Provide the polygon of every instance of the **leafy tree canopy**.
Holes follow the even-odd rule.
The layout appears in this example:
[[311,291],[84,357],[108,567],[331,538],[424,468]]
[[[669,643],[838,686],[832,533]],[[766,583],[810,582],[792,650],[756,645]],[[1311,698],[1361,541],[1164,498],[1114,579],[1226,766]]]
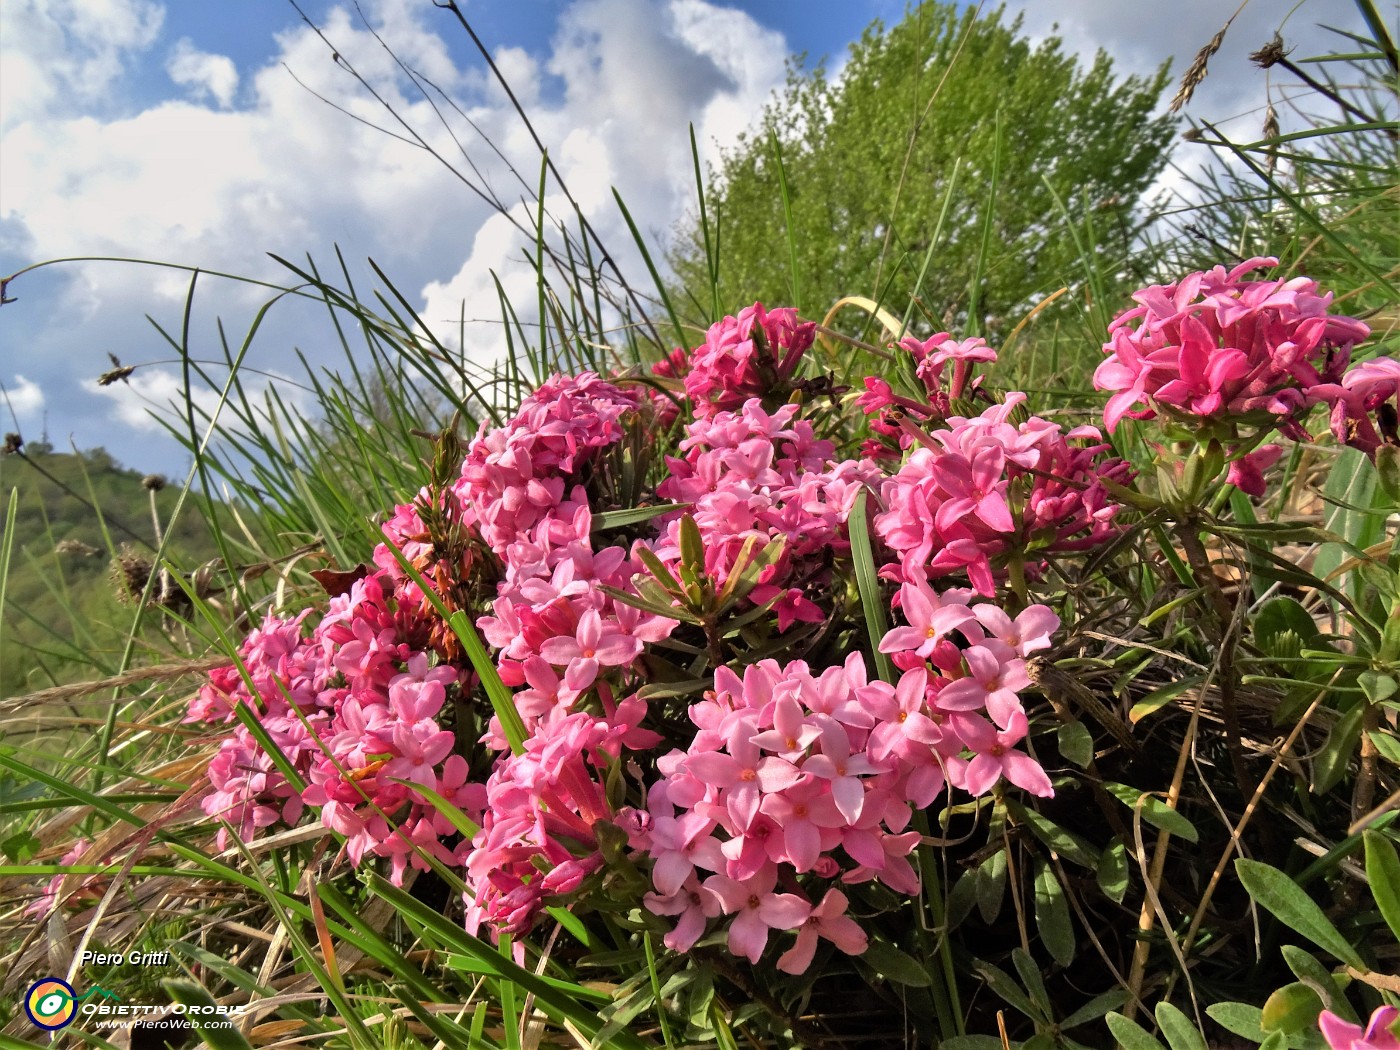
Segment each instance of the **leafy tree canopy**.
[[706,201],[711,234],[725,262],[713,297],[700,215],[686,222],[670,258],[683,286],[702,311],[728,311],[754,299],[783,304],[793,300],[786,213],[775,144],[781,151],[803,311],[817,316],[844,294],[877,297],[898,312],[907,304],[932,243],[932,255],[919,294],[935,316],[965,327],[970,302],[977,317],[971,327],[995,336],[1004,323],[1077,271],[1075,239],[1057,199],[1075,216],[1088,209],[1094,227],[1087,240],[1109,273],[1122,269],[1133,241],[1141,196],[1166,164],[1175,118],[1152,115],[1168,77],[1165,64],[1153,77],[1115,77],[1111,58],[1102,51],[1086,69],[1052,37],[1035,46],[1021,35],[1021,19],[1006,21],[1003,7],[979,18],[951,3],[923,2],[890,29],[876,20],[851,49],[850,61],[839,76],[791,69],[782,96],[765,110],[762,130],[744,137],[710,175]]

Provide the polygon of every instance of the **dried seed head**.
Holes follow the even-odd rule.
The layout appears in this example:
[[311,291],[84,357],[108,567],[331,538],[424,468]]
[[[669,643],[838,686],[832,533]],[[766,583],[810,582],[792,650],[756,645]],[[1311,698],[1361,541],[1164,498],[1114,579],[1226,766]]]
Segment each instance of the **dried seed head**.
[[1276,31],[1271,41],[1249,56],[1252,62],[1262,69],[1268,69],[1284,59],[1288,54],[1281,36]]
[[1183,77],[1177,92],[1169,106],[1171,113],[1179,112],[1190,100],[1196,88],[1207,76],[1209,59],[1219,51],[1230,24],[1228,21],[1198,53]]
[[135,370],[135,366],[122,366],[110,370],[100,375],[97,381],[100,386],[106,387],[120,380],[125,381]]
[[1187,142],[1200,142],[1204,140],[1204,136],[1202,132],[1199,128],[1192,127],[1182,132],[1181,138]]
[[69,538],[61,541],[54,546],[55,553],[62,555],[76,555],[84,557],[93,557],[100,553],[98,549],[80,540]]
[[142,487],[149,491],[158,492],[166,487],[167,481],[163,475],[155,474],[149,474],[142,478]]
[[138,602],[145,590],[153,569],[153,563],[135,551],[130,545],[124,544],[112,564],[110,574],[113,585],[119,599],[125,602]]
[[18,453],[23,449],[24,442],[21,436],[16,433],[5,433],[3,448],[0,448],[0,454],[8,455]]
[[1267,107],[1265,117],[1262,128],[1262,134],[1265,139],[1272,139],[1277,137],[1280,133],[1280,127],[1276,111],[1271,102]]

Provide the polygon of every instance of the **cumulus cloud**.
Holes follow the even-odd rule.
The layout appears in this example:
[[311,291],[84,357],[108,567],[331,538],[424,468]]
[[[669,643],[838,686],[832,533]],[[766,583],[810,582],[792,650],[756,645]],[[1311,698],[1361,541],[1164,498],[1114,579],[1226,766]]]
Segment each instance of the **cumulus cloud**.
[[45,404],[44,394],[39,384],[28,379],[23,374],[16,374],[11,382],[4,384],[4,393],[8,410],[21,419],[38,416]]
[[[470,175],[462,150],[481,166],[480,178],[527,227],[534,213],[517,202],[533,194],[540,157],[503,94],[483,69],[456,58],[438,33],[449,29],[436,9],[415,0],[373,0],[360,4],[369,26],[348,3],[328,8],[321,20],[323,39],[303,24],[276,36],[277,54],[261,68],[238,71],[230,60],[182,40],[166,53],[166,71],[188,96],[141,106],[58,105],[71,83],[100,83],[120,99],[129,56],[154,47],[163,9],[147,0],[4,0],[5,42],[20,58],[0,63],[7,76],[29,77],[42,103],[0,133],[0,255],[37,259],[83,254],[154,258],[270,280],[289,279],[267,256],[332,263],[338,245],[352,264],[371,256],[454,342],[458,316],[499,317],[492,271],[499,273],[529,320],[534,280],[521,254],[527,240],[423,149],[424,142]],[[786,45],[743,13],[697,0],[583,0],[565,7],[549,49],[535,53],[505,48],[497,57],[583,211],[625,269],[646,279],[611,193],[618,186],[644,233],[660,236],[693,195],[687,124],[694,122],[703,150],[731,139],[781,81]],[[170,356],[168,346],[141,325],[145,311],[177,330],[190,275],[124,265],[70,267],[37,298],[28,278],[15,285],[9,334],[43,350],[32,372],[57,404],[72,406],[72,421],[54,421],[82,444],[114,443],[99,421],[149,429],[148,402],[164,405],[175,392],[172,373],[144,367],[126,388],[86,389],[112,349],[129,362]],[[212,315],[224,316],[233,339],[270,292],[265,288],[201,280],[193,350],[217,358]],[[250,364],[274,370],[298,348],[316,366],[333,367],[337,345],[321,318],[260,333]],[[422,98],[394,56],[462,103],[461,113]],[[476,357],[500,350],[498,323],[467,334]],[[356,70],[422,138],[415,140],[347,73]],[[552,217],[577,224],[567,201],[552,187],[547,200]],[[488,140],[508,157],[513,171],[486,149]],[[318,94],[361,120],[355,121],[325,105]]]
[[[181,376],[168,368],[140,368],[125,381],[99,388],[100,396],[110,404],[112,420],[132,429],[149,433],[165,433],[165,428],[153,413],[167,416],[173,412],[183,418],[185,414],[185,388]],[[312,407],[304,387],[289,377],[274,374],[245,376],[243,387],[250,403],[257,405],[262,402],[264,393],[275,383],[279,399],[293,411],[310,411]],[[191,386],[190,398],[195,407],[196,424],[202,434],[210,417],[220,410],[221,392],[207,387]],[[219,419],[222,426],[231,426],[231,417]]]
[[239,74],[233,61],[227,56],[201,51],[187,38],[181,38],[167,57],[166,70],[172,81],[188,89],[195,102],[211,96],[221,108],[232,106],[239,82]]
[[[1126,4],[1118,0],[1066,0],[1052,5],[1024,0],[1010,0],[1009,9],[1024,16],[1024,29],[1037,38],[1058,34],[1067,50],[1089,61],[1100,48],[1107,52],[1121,72],[1152,73],[1165,59],[1171,59],[1172,75],[1178,79],[1198,52],[1224,24],[1235,7],[1210,0],[1178,0],[1171,4]],[[1298,55],[1315,55],[1354,49],[1346,38],[1325,27],[1354,32],[1363,29],[1355,5],[1348,0],[1305,0],[1299,5],[1246,4],[1231,24],[1221,48],[1210,60],[1208,76],[1197,90],[1186,115],[1204,118],[1230,132],[1233,123],[1244,136],[1261,125],[1270,75],[1250,63],[1248,55],[1268,42],[1277,29]]]
[[53,111],[78,112],[106,100],[133,55],[149,47],[159,34],[165,8],[151,0],[7,0],[0,8],[0,129]]

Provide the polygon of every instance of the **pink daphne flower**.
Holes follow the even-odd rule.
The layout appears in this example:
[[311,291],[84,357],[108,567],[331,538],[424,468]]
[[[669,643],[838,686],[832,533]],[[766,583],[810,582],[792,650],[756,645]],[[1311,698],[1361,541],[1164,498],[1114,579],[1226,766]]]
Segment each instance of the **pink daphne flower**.
[[777,968],[789,974],[803,974],[811,964],[819,936],[828,940],[850,956],[862,954],[868,946],[867,934],[855,921],[845,914],[848,903],[846,896],[837,889],[829,889],[820,904],[812,910],[798,931],[796,943],[778,959]]
[[[1340,385],[1315,388],[1315,396],[1331,405],[1331,431],[1337,439],[1364,452],[1373,459],[1380,444],[1397,442],[1395,401],[1400,391],[1400,362],[1390,358],[1376,358],[1362,363],[1342,377]],[[1380,423],[1379,432],[1372,416]]]
[[1243,279],[1251,270],[1278,265],[1275,258],[1253,258],[1226,272],[1223,267],[1190,274],[1174,284],[1144,288],[1132,296],[1139,305],[1118,317],[1110,327],[1105,359],[1094,373],[1095,388],[1113,392],[1105,408],[1105,424],[1111,432],[1124,416],[1148,420],[1162,414],[1184,420],[1253,417],[1257,423],[1277,426],[1289,437],[1304,439],[1300,416],[1315,402],[1315,388],[1337,384],[1346,368],[1352,347],[1370,334],[1368,326],[1353,318],[1328,315],[1332,298],[1307,277],[1268,281]]
[[1006,730],[998,730],[979,717],[970,714],[957,719],[957,730],[964,742],[974,753],[964,772],[964,787],[971,795],[985,794],[1002,775],[1012,783],[1040,797],[1052,797],[1054,793],[1050,780],[1040,765],[1032,758],[1014,747],[1029,733],[1026,715],[1018,710],[1011,713]]
[[1400,1050],[1400,1038],[1396,1032],[1396,1024],[1400,1017],[1400,1008],[1393,1006],[1381,1006],[1374,1011],[1364,1031],[1360,1025],[1349,1023],[1330,1011],[1323,1010],[1318,1017],[1318,1027],[1332,1050]]
[[543,643],[541,654],[553,664],[568,667],[564,679],[568,688],[577,692],[586,689],[597,678],[600,666],[624,666],[631,663],[641,652],[641,641],[616,629],[614,624],[605,625],[598,611],[590,608],[580,618],[575,637],[558,637],[549,639]]
[[729,927],[728,948],[734,954],[746,957],[756,965],[764,950],[771,929],[795,929],[804,924],[811,912],[811,904],[798,895],[774,892],[777,875],[777,866],[769,866],[743,882],[718,874],[705,879],[704,887],[718,897],[726,913],[736,915]]

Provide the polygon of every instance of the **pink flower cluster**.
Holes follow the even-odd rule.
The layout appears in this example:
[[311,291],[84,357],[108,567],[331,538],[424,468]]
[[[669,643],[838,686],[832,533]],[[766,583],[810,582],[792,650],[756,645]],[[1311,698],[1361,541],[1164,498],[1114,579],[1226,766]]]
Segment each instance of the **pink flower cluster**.
[[[654,884],[645,906],[677,921],[666,943],[684,951],[722,914],[733,951],[757,961],[775,930],[795,934],[777,964],[793,973],[807,969],[822,938],[853,955],[867,946],[842,888],[876,880],[900,893],[916,893],[911,816],[950,787],[983,795],[1003,779],[1035,794],[1051,793],[1049,777],[1021,747],[1030,727],[1018,693],[1029,685],[1024,656],[1047,645],[1058,619],[1034,605],[1014,617],[965,588],[935,592],[928,579],[965,571],[982,596],[993,593],[992,562],[1016,544],[1075,550],[1108,536],[1114,511],[1102,480],[1126,476],[1091,427],[1069,432],[1046,420],[1010,421],[1022,394],[971,418],[948,415],[954,403],[980,391],[973,367],[996,356],[981,340],[906,340],[927,396],[900,406],[922,427],[899,426],[900,438],[921,443],[892,477],[869,458],[844,460],[788,396],[814,329],[788,310],[753,307],[712,327],[706,344],[661,371],[682,372],[695,412],[655,494],[685,508],[654,518],[652,537],[609,546],[595,539],[596,512],[618,506],[619,448],[657,422],[658,402],[592,374],[550,377],[509,420],[472,440],[456,484],[394,510],[370,574],[333,599],[320,623],[271,617],[243,643],[243,671],[217,670],[191,707],[190,720],[228,723],[204,806],[246,838],[315,807],[323,824],[344,836],[351,861],[385,857],[395,879],[437,861],[466,868],[469,926],[521,935],[547,906],[599,883],[621,835]],[[851,573],[848,520],[860,492],[877,489],[885,508],[875,516],[884,574],[899,581],[902,623],[878,642],[902,674],[895,684],[869,680],[858,652],[834,668],[765,659],[737,671],[714,667],[714,689],[688,711],[694,731],[668,737],[638,692],[653,646],[690,650],[674,619],[629,603],[648,564],[680,565],[682,513],[693,519],[702,539],[705,577],[718,592],[737,570],[743,553],[782,544],[749,593],[750,615],[770,616],[778,631],[832,616]],[[464,696],[475,681],[438,616],[400,565],[402,555],[447,599],[461,601],[457,584],[495,583],[495,600],[477,622],[525,731],[516,749],[494,715],[479,742],[464,739]],[[290,778],[232,713],[240,703],[253,713],[293,770]],[[641,773],[646,805],[627,808],[618,787]],[[478,826],[468,842],[440,808],[443,798]],[[868,383],[863,409],[878,411],[881,395]],[[657,760],[645,756],[665,740],[676,748]],[[470,774],[490,762],[485,784]]]
[[474,527],[489,547],[504,559],[510,546],[528,540],[545,519],[570,520],[574,510],[587,506],[586,496],[578,489],[575,474],[595,451],[615,445],[623,436],[626,415],[637,412],[644,401],[637,394],[622,389],[590,372],[575,376],[553,375],[523,402],[517,414],[504,426],[486,430],[470,444],[456,492],[462,506],[462,524]]
[[[798,321],[796,311],[790,308],[767,309],[759,302],[710,326],[704,344],[692,350],[684,377],[685,390],[692,403],[695,417],[701,420],[719,411],[739,409],[749,398],[773,399],[780,403],[787,400],[795,370],[815,337],[815,323]],[[670,371],[674,374],[679,362],[670,361]]]
[[[706,573],[718,588],[728,579],[747,540],[757,540],[760,547],[777,538],[784,542],[780,562],[765,569],[750,597],[757,604],[773,602],[780,632],[796,621],[821,622],[827,615],[805,592],[817,592],[828,583],[832,558],[850,550],[844,526],[862,486],[873,484],[882,475],[874,464],[852,461],[832,462],[835,452],[832,442],[816,438],[811,423],[798,417],[798,405],[785,405],[769,415],[757,398],[751,398],[737,411],[720,411],[691,423],[680,446],[685,458],[667,457],[670,474],[656,489],[660,497],[687,504],[705,543]],[[668,565],[680,560],[680,514],[665,518],[654,551]]]
[[1400,391],[1400,362],[1390,358],[1376,358],[1361,363],[1343,376],[1340,385],[1318,388],[1315,392],[1321,399],[1330,404],[1331,431],[1337,439],[1374,457],[1376,451],[1383,443],[1398,444],[1396,401]]
[[631,845],[652,860],[653,891],[645,899],[649,911],[678,918],[664,943],[684,952],[702,935],[710,919],[727,914],[729,950],[758,962],[773,931],[794,931],[798,940],[778,961],[779,968],[798,974],[809,965],[818,935],[851,954],[865,950],[865,936],[844,915],[846,896],[831,889],[816,907],[801,891],[800,877],[851,884],[878,880],[900,893],[917,893],[919,879],[907,858],[921,838],[908,827],[913,811],[928,807],[948,784],[983,795],[1002,777],[1036,794],[1051,795],[1051,783],[1037,762],[1016,748],[1029,729],[1016,691],[1028,685],[1023,656],[1046,645],[1059,620],[1045,606],[1032,606],[1013,619],[993,604],[970,605],[967,590],[938,596],[925,584],[905,584],[903,602],[910,625],[889,631],[879,648],[895,654],[903,673],[896,685],[869,680],[860,654],[816,673],[805,662],[765,660],[746,668],[742,679],[726,667],[716,670],[714,691],[689,711],[697,731],[686,750],[674,750],[657,763],[663,777],[649,790],[647,811],[634,822]]
[[1331,293],[1321,294],[1316,283],[1305,276],[1286,280],[1245,280],[1244,274],[1278,264],[1275,258],[1252,258],[1226,272],[1223,266],[1192,274],[1173,284],[1146,287],[1132,296],[1139,305],[1119,316],[1110,327],[1110,341],[1103,347],[1109,355],[1094,373],[1095,388],[1114,392],[1105,407],[1105,424],[1111,432],[1124,416],[1148,420],[1160,414],[1182,421],[1216,420],[1249,421],[1280,429],[1288,438],[1306,440],[1300,417],[1318,401],[1319,387],[1338,384],[1348,363],[1352,347],[1370,334],[1368,326],[1352,318],[1330,315]]
[[[626,414],[641,412],[639,398],[588,373],[579,377],[552,377],[507,424],[478,438],[470,447],[458,492],[469,519],[477,521],[504,568],[491,614],[477,622],[486,641],[498,650],[498,668],[529,734],[523,754],[501,756],[486,786],[487,806],[465,862],[473,895],[467,918],[473,929],[484,920],[498,930],[522,933],[551,898],[576,891],[583,878],[603,864],[593,827],[612,813],[596,776],[623,749],[651,748],[661,738],[640,725],[647,705],[635,696],[614,702],[636,677],[632,669],[646,644],[669,637],[677,622],[611,599],[599,585],[632,593],[631,578],[645,567],[621,546],[594,549],[589,495],[579,480],[592,459],[622,439]],[[509,747],[497,718],[493,717],[485,742],[503,753]],[[601,716],[575,707],[587,697]]]
[[1126,482],[1130,470],[1122,460],[1102,458],[1107,447],[1096,427],[1082,426],[1064,434],[1060,425],[1034,416],[1017,425],[1010,418],[1026,395],[1013,392],[975,418],[948,417],[944,427],[920,436],[924,442],[880,488],[885,511],[874,518],[875,531],[900,560],[883,571],[893,579],[917,581],[965,571],[980,594],[990,597],[995,591],[991,560],[1012,549],[1080,550],[1100,543],[1111,534],[1119,506],[1109,498],[1104,481]]
[[[394,597],[392,579],[378,572],[354,583],[346,594],[330,599],[328,613],[308,636],[303,636],[304,613],[290,621],[271,616],[243,642],[241,653],[247,680],[233,667],[216,670],[193,703],[187,721],[231,721],[235,704],[245,704],[305,786],[299,790],[244,724],[234,726],[208,768],[213,791],[202,801],[205,812],[226,822],[245,840],[274,823],[296,824],[307,805],[319,807],[322,823],[346,836],[347,853],[356,864],[367,854],[389,858],[393,880],[401,881],[409,864],[426,870],[428,855],[455,865],[463,862],[463,846],[447,847],[457,830],[419,788],[443,797],[476,819],[486,799],[482,786],[469,784],[466,758],[453,754],[454,734],[439,725],[438,716],[463,673],[451,665],[433,665],[424,647],[429,624]],[[227,841],[226,829],[217,838],[221,848]]]

